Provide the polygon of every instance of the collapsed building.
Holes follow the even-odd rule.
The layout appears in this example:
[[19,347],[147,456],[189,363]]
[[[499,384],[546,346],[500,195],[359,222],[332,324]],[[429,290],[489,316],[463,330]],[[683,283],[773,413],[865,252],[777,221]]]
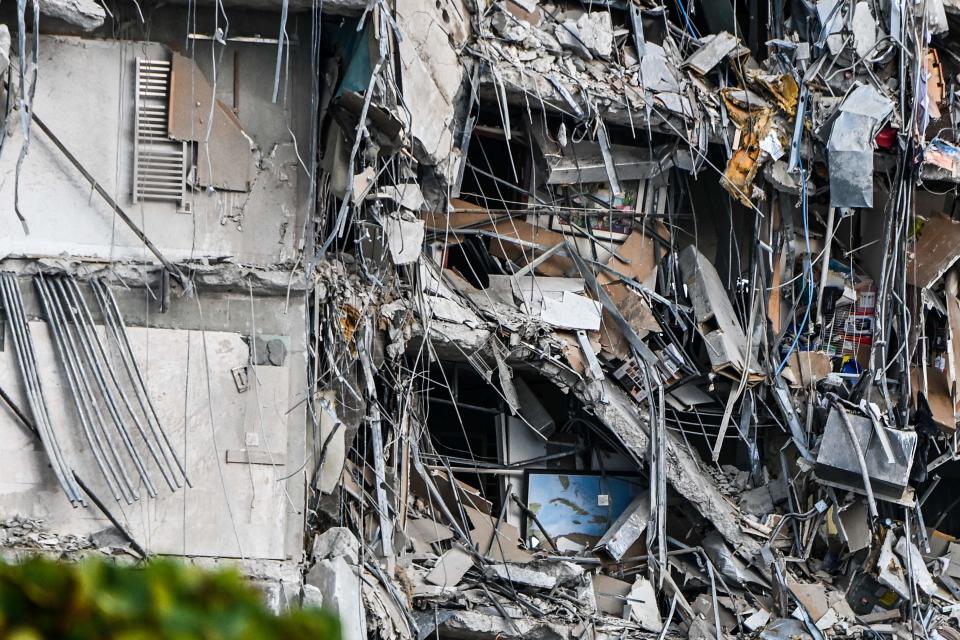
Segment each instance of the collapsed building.
[[960,222],[954,219],[960,158],[957,135],[960,5],[952,0],[718,0],[494,1],[226,0],[180,4],[42,0],[0,8],[3,87],[0,199],[7,204],[0,239],[0,543],[11,553],[170,555],[238,566],[261,585],[274,608],[319,604],[339,612],[347,638],[960,637],[960,523],[951,481],[960,475],[956,428],[960,410]]

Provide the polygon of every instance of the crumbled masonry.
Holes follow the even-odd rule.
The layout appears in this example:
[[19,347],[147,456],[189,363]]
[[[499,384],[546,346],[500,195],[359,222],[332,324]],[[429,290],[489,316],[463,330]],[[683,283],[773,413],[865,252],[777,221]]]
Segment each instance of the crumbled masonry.
[[960,223],[957,186],[960,182],[960,3],[955,0],[605,0],[202,1],[190,3],[42,0],[0,7],[1,134],[0,150],[0,510],[0,555],[109,556],[126,563],[161,554],[241,568],[275,610],[322,605],[340,614],[345,640],[686,638],[690,640],[867,638],[960,640]]

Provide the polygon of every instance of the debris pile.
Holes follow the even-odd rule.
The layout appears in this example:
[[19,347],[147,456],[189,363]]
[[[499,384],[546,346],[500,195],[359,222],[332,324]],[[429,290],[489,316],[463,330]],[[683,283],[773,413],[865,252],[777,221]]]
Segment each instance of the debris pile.
[[[222,32],[187,35],[210,44],[211,77],[184,51],[138,60],[136,155],[134,204],[152,199],[193,218],[193,244],[168,251],[147,238],[179,223],[139,224],[19,96],[24,138],[32,123],[143,246],[148,266],[115,265],[113,257],[74,265],[19,255],[0,271],[0,296],[25,395],[17,416],[38,438],[57,485],[77,509],[94,502],[133,546],[134,540],[80,479],[93,477],[121,511],[146,496],[158,515],[143,532],[176,523],[164,486],[189,501],[227,504],[225,517],[201,523],[202,555],[244,557],[241,537],[257,560],[285,562],[303,551],[301,601],[338,610],[346,638],[623,638],[960,638],[960,517],[952,483],[960,470],[960,221],[957,217],[960,1],[954,0],[671,0],[547,0],[342,2],[326,7],[283,2],[278,40]],[[127,270],[140,269],[165,314],[181,294],[199,302],[181,315],[185,363],[158,357],[165,378],[202,360],[201,404],[156,410],[125,328],[129,316],[147,328],[159,320],[113,298]],[[44,349],[52,339],[84,439],[78,447],[56,441],[50,388],[40,386]],[[248,101],[238,51],[222,56],[230,44],[277,45],[272,91]],[[261,241],[254,229],[279,234],[253,254],[292,257],[253,267],[222,249]],[[187,420],[208,420],[210,437],[181,459],[171,417],[183,413],[183,446],[201,430]],[[255,427],[215,425],[214,387],[226,384],[225,422],[255,417]],[[303,97],[305,111],[267,126],[267,110]],[[220,463],[243,466],[252,493],[236,493]],[[262,531],[289,514],[300,516],[298,536]],[[311,81],[277,102],[288,73]],[[214,358],[207,353],[209,327],[223,328]],[[265,407],[281,427],[265,436]],[[41,1],[40,11],[59,17],[60,4]],[[200,332],[202,351],[191,357],[191,332]],[[93,29],[98,7],[74,27]],[[42,548],[48,537],[16,534]],[[311,137],[300,145],[293,123]],[[148,160],[165,153],[160,171]]]
[[[329,196],[329,217],[317,232],[328,266],[317,271],[316,292],[332,325],[316,324],[326,344],[317,387],[334,390],[318,411],[324,456],[313,485],[320,494],[316,529],[335,524],[354,530],[359,545],[342,570],[381,595],[350,600],[368,603],[365,632],[390,637],[598,638],[631,635],[785,638],[957,636],[960,596],[952,567],[960,526],[947,485],[957,455],[960,225],[952,219],[956,165],[955,46],[945,38],[954,19],[951,3],[850,2],[782,3],[590,3],[505,0],[482,6],[422,3],[421,10],[447,26],[447,40],[419,35],[418,59],[399,56],[403,102],[429,99],[406,89],[426,64],[446,105],[427,123],[410,107],[411,155],[385,151],[362,126],[329,125],[357,143],[347,165],[355,186]],[[344,469],[338,486],[318,482],[327,466]],[[396,12],[401,34],[411,20],[409,7]],[[443,86],[461,83],[454,99]]]

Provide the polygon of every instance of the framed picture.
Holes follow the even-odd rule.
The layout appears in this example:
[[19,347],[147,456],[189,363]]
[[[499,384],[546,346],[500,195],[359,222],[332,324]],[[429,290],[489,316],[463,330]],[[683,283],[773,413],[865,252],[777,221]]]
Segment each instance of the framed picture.
[[[527,469],[525,473],[525,503],[552,539],[563,537],[585,546],[593,544],[603,536],[611,525],[640,493],[649,490],[646,480],[638,474],[603,474],[595,472],[570,471],[553,469],[537,470]],[[543,544],[543,536],[539,526],[528,516],[524,516],[522,531],[525,542],[535,537]]]

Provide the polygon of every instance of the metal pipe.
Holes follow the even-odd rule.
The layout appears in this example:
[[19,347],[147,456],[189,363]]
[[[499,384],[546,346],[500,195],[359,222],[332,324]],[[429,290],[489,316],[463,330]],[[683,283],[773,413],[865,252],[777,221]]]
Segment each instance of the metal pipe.
[[138,394],[138,400],[146,405],[149,410],[149,414],[144,411],[148,418],[152,416],[156,428],[188,487],[193,487],[186,473],[185,466],[177,453],[161,423],[151,400],[141,371],[130,344],[126,326],[115,298],[109,287],[103,283],[93,280],[91,283],[106,317],[111,312],[116,325],[113,329],[115,338],[120,348],[121,356],[128,373],[137,382],[134,386]]
[[46,412],[40,382],[35,367],[35,355],[30,346],[31,338],[22,309],[22,301],[13,274],[5,273],[0,278],[0,288],[7,313],[25,387],[33,416],[51,467],[69,501],[75,507],[82,501],[65,474],[65,464],[49,422],[49,416]]
[[137,429],[147,446],[148,450],[158,466],[164,479],[171,491],[175,491],[181,486],[178,478],[173,477],[172,466],[168,469],[169,461],[164,457],[161,461],[161,456],[133,408],[127,395],[116,374],[110,358],[98,333],[95,329],[92,315],[79,287],[72,278],[67,278],[66,281],[74,299],[79,302],[79,311],[87,320],[98,351],[105,365],[111,381],[119,393],[123,406],[132,418]]
[[125,447],[146,487],[149,496],[154,498],[157,494],[156,489],[134,444],[127,428],[120,416],[112,394],[105,381],[100,366],[93,351],[87,327],[76,306],[71,303],[70,296],[60,279],[53,281],[66,306],[72,320],[84,355],[93,373],[95,382],[105,402],[108,411]]
[[36,369],[35,353],[32,348],[32,338],[22,306],[22,300],[15,277],[10,274],[5,274],[2,280],[5,303],[11,322],[12,331],[19,358],[21,358],[21,372],[24,378],[35,421],[39,426],[52,468],[73,506],[77,506],[79,494],[76,488],[71,485],[66,471],[67,466],[51,426],[51,422],[46,408],[39,376]]
[[441,465],[425,465],[426,468],[432,470],[450,470],[455,473],[471,473],[487,475],[518,476],[523,476],[525,472],[521,469],[497,468],[471,467],[464,467],[460,466],[454,467],[448,467]]
[[138,493],[134,487],[114,441],[106,427],[106,422],[91,387],[84,363],[66,319],[66,314],[58,297],[54,291],[52,284],[47,284],[52,306],[64,330],[68,351],[73,359],[78,375],[78,381],[88,407],[94,410],[90,414],[92,426],[99,442],[106,442],[107,446],[104,450],[107,461],[116,474],[126,502],[130,504],[140,499]]
[[33,279],[52,335],[54,344],[64,369],[76,410],[86,439],[91,449],[98,467],[105,478],[109,489],[118,502],[121,498],[117,482],[103,457],[103,453],[97,441],[93,436],[88,416],[85,401],[81,399],[76,378],[75,364],[66,352],[65,339],[62,334],[62,328],[52,308],[42,275],[38,275]]
[[829,207],[828,212],[828,219],[826,225],[826,237],[824,241],[824,246],[819,285],[817,294],[816,319],[817,325],[822,324],[822,314],[824,298],[824,293],[828,279],[831,248],[834,232],[834,224],[836,211],[836,207]]
[[511,493],[510,496],[525,514],[532,519],[534,523],[540,530],[546,540],[555,552],[559,552],[559,548],[557,546],[555,541],[537,517],[535,513],[515,495]]
[[156,433],[153,419],[151,421],[152,411],[148,411],[148,407],[143,398],[143,394],[138,383],[134,378],[129,362],[125,344],[119,334],[114,316],[106,302],[104,294],[100,289],[100,282],[91,279],[90,285],[97,303],[105,322],[105,326],[108,328],[116,343],[125,369],[133,387],[138,404],[146,418],[151,431],[157,439],[165,460],[167,456],[166,450]]
[[116,478],[124,500],[129,504],[133,504],[139,496],[130,479],[123,464],[122,459],[108,431],[98,403],[89,383],[89,378],[66,319],[66,315],[51,285],[44,280],[43,284],[54,314],[61,328],[65,343],[66,351],[76,372],[76,378],[81,396],[86,406],[92,432],[104,455],[105,462]]
[[439,397],[432,397],[428,402],[435,403],[439,403],[454,406],[460,409],[493,415],[500,415],[503,411],[498,408],[493,408],[480,406],[461,402]]
[[121,535],[130,545],[131,549],[137,553],[142,560],[146,560],[148,555],[146,550],[140,545],[132,535],[106,507],[98,497],[89,488],[78,475],[74,472],[74,478],[82,490]]

